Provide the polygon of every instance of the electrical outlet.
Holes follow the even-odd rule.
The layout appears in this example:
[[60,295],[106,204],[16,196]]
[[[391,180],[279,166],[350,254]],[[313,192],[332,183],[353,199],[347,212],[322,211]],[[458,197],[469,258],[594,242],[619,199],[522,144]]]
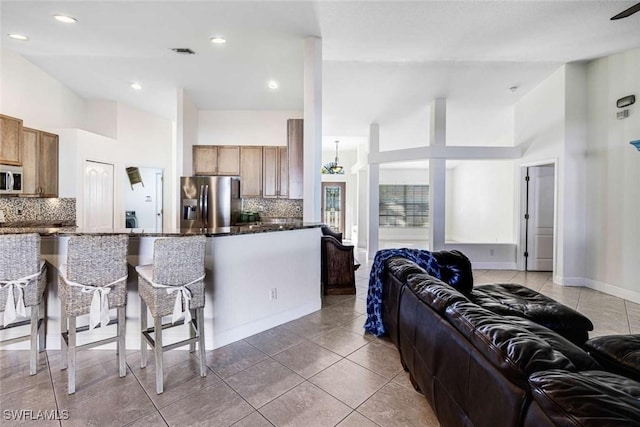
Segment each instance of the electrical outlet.
[[277,288],[271,288],[270,291],[270,300],[272,301],[277,300]]
[[261,212],[265,211],[264,210],[264,206],[260,205],[258,207],[258,211]]

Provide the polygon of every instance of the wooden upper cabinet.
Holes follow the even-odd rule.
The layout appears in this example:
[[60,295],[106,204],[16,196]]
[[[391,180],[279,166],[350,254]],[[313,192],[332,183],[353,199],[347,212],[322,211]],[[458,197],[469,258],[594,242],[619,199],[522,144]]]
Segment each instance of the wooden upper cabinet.
[[288,192],[289,199],[303,199],[303,119],[289,119],[287,122],[288,154],[288,181],[289,185]]
[[58,197],[58,173],[59,151],[59,139],[57,135],[46,132],[28,128],[23,128],[22,132],[23,136],[23,195],[31,195],[43,197]]
[[288,152],[287,147],[273,146],[265,146],[263,149],[263,198],[287,198],[288,194]]
[[23,195],[38,195],[38,156],[40,140],[40,134],[37,130],[28,128],[23,128],[23,156],[25,160],[23,163]]
[[241,197],[262,197],[262,180],[263,146],[240,146],[240,155]]
[[240,175],[240,150],[238,146],[218,146],[218,153],[217,157],[218,161],[218,175]]
[[209,145],[193,145],[193,175],[215,175],[217,172],[217,147]]
[[22,166],[22,131],[23,121],[20,119],[4,115],[0,115],[0,164]]
[[193,148],[193,171],[194,175],[240,175],[240,150],[238,146],[195,145]]
[[40,140],[38,156],[39,165],[38,170],[40,195],[44,197],[58,197],[58,175],[59,153],[59,139],[58,135],[53,134],[46,132],[40,132]]

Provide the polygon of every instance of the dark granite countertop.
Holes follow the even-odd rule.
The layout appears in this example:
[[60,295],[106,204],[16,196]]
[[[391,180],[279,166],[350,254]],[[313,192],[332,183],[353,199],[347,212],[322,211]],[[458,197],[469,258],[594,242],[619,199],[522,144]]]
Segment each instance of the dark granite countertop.
[[[154,232],[144,232],[144,230],[137,232],[132,229],[117,229],[111,232],[103,232],[87,231],[72,224],[60,222],[51,222],[35,222],[12,223],[4,223],[0,228],[0,234],[19,234],[36,233],[42,236],[63,236],[87,234],[127,234],[138,237],[152,237],[175,236],[188,234],[176,229],[167,230],[160,233]],[[210,236],[229,236],[264,233],[322,227],[323,223],[307,223],[300,221],[280,223],[265,222],[246,224],[207,230],[201,233]]]

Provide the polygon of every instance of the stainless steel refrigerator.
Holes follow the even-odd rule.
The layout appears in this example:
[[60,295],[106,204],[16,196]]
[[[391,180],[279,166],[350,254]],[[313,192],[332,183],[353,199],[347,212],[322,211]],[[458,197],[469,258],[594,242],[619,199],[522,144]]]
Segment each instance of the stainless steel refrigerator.
[[191,177],[181,177],[181,197],[180,224],[181,232],[188,233],[217,232],[236,223],[241,210],[240,187],[240,176],[193,176]]

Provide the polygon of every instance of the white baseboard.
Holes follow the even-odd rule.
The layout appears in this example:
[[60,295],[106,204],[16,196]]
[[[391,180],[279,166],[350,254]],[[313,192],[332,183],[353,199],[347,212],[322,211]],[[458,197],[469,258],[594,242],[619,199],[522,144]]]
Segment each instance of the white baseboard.
[[472,269],[478,269],[499,270],[516,270],[516,262],[472,262]]
[[604,293],[636,303],[640,304],[640,292],[629,290],[605,283],[590,279],[578,277],[570,277],[554,276],[554,282],[566,286],[571,286],[584,287],[599,291]]

